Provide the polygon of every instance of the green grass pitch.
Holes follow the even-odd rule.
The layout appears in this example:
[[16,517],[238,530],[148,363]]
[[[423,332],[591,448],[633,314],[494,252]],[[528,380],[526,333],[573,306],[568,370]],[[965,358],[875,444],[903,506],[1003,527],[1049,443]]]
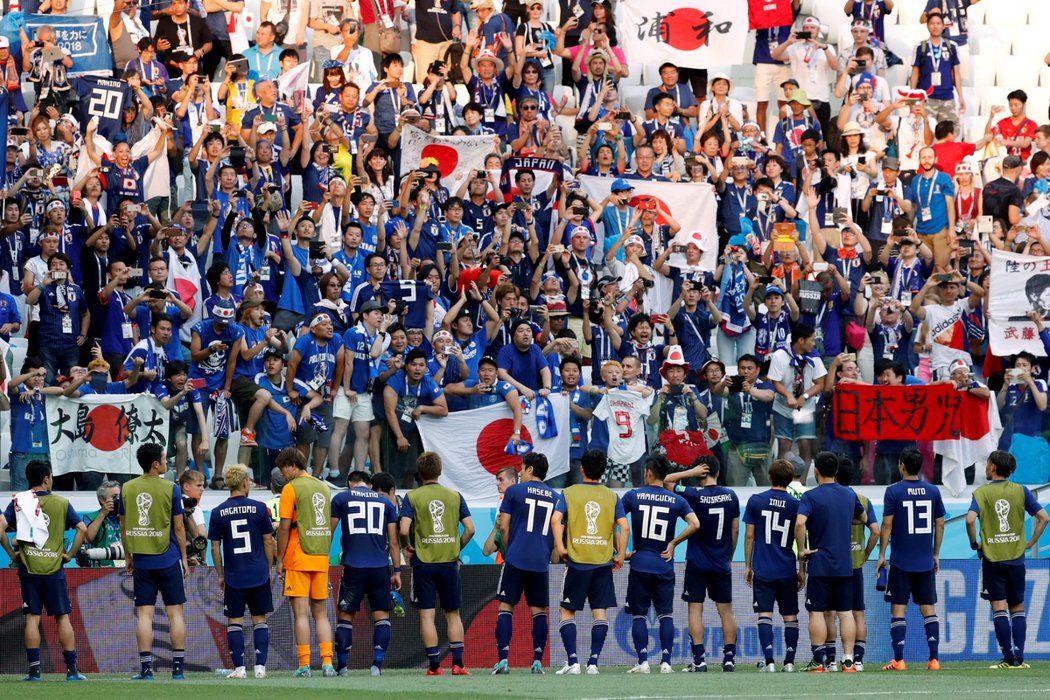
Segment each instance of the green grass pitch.
[[186,681],[172,682],[167,672],[158,672],[155,682],[132,682],[128,676],[92,675],[86,683],[67,683],[61,675],[47,675],[42,683],[23,683],[19,676],[0,676],[0,697],[74,698],[78,700],[105,700],[133,694],[156,700],[183,700],[187,697],[221,697],[225,700],[256,699],[263,697],[347,697],[347,693],[364,693],[366,697],[517,698],[549,698],[558,697],[594,700],[605,698],[764,698],[826,695],[843,698],[986,696],[1027,698],[1050,697],[1050,663],[1034,663],[1029,670],[990,670],[987,663],[946,664],[940,672],[927,672],[922,662],[901,673],[880,672],[874,662],[860,674],[759,674],[755,668],[740,667],[732,676],[713,669],[705,674],[625,675],[626,667],[603,667],[599,676],[558,677],[549,668],[546,676],[531,676],[526,669],[513,669],[511,675],[492,677],[486,669],[474,669],[471,677],[424,678],[421,671],[389,670],[380,678],[370,678],[366,671],[356,671],[348,678],[292,679],[290,672],[276,673],[265,680],[233,680],[202,673],[190,674]]

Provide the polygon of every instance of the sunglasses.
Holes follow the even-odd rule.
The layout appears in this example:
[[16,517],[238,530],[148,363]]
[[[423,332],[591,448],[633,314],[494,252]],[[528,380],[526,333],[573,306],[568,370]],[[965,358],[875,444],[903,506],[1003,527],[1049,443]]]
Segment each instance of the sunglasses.
[[534,111],[538,110],[538,105],[522,105],[518,108],[523,111]]

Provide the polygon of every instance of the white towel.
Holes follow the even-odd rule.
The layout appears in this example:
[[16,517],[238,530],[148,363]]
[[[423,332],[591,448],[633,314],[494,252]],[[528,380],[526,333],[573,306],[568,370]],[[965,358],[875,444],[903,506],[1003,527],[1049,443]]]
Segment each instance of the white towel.
[[48,541],[48,524],[36,493],[31,490],[15,494],[14,498],[16,517],[16,541],[31,542],[41,549]]

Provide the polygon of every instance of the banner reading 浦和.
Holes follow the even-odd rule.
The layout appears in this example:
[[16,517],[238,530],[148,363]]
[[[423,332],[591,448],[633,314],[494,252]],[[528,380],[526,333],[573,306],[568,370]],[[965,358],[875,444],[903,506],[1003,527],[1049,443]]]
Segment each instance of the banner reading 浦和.
[[619,4],[618,34],[620,43],[629,61],[655,65],[671,62],[680,67],[707,68],[744,63],[749,27],[747,3],[710,0],[622,0]]
[[988,303],[989,316],[988,329],[990,346],[993,354],[1004,358],[1025,350],[1042,357],[1048,354],[1036,325],[1028,316],[1032,311],[1038,313],[1044,324],[1050,325],[1050,257],[1031,256],[994,249],[990,269],[989,298]]
[[986,399],[980,399],[947,384],[908,386],[890,386],[855,384],[840,384],[835,387],[834,406],[835,435],[842,440],[979,440],[990,432]]
[[91,395],[75,399],[60,397],[49,397],[46,404],[49,448],[53,472],[56,476],[72,472],[90,472],[140,474],[135,454],[140,446],[149,442],[167,446],[169,412],[155,396],[144,394],[122,395]]

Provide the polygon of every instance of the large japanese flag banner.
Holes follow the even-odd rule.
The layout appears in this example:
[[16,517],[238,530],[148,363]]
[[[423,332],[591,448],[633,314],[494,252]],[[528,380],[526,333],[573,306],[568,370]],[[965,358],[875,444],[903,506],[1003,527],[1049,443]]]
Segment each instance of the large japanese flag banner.
[[[505,453],[505,449],[513,431],[513,413],[506,403],[479,409],[455,412],[441,418],[421,416],[418,423],[424,449],[440,454],[442,461],[442,473],[440,483],[475,499],[498,498],[495,475],[501,468],[512,467],[520,470],[521,457]],[[542,439],[536,426],[535,409],[522,416],[521,439],[532,444],[535,451],[546,455],[549,464],[547,479],[568,472],[570,438],[568,398],[559,394],[550,394],[550,399],[558,435],[549,439]]]
[[[629,180],[630,185],[635,188],[628,205],[635,207],[644,199],[655,198],[662,214],[667,213],[682,226],[673,243],[686,245],[695,231],[703,235],[704,249],[699,266],[706,271],[714,271],[718,259],[717,201],[714,187],[706,183],[680,183],[634,180]],[[594,176],[580,176],[579,182],[588,195],[600,202],[609,195],[613,179]],[[604,224],[596,222],[597,245],[602,259],[608,247],[604,241]],[[684,254],[672,253],[667,262],[673,267],[682,267],[686,265]],[[661,215],[657,215],[657,224],[666,224],[666,219]]]
[[1030,321],[1026,315],[1033,310],[1038,312],[1046,325],[1050,325],[1050,258],[1025,255],[993,249],[990,270],[990,298],[988,302],[989,318],[988,329],[990,345],[993,354],[1000,357],[1006,357],[1022,351],[1027,351],[1039,356],[1045,356],[1046,352],[1034,322]]
[[748,3],[723,0],[622,0],[619,4],[618,33],[620,44],[630,61],[658,65],[669,61],[680,67],[707,68],[745,63],[745,47],[749,33]]
[[424,159],[433,159],[433,163],[440,169],[442,183],[451,189],[458,186],[456,176],[464,177],[468,171],[484,169],[484,162],[487,155],[498,152],[498,142],[492,135],[460,136],[447,136],[431,134],[411,125],[406,125],[402,134],[401,161],[401,172],[406,173],[425,165]]
[[49,397],[46,403],[48,434],[52,468],[56,476],[72,472],[92,472],[138,474],[142,473],[134,457],[138,447],[147,442],[167,446],[169,412],[155,396],[144,394],[122,395],[91,395],[75,399],[60,397]]

